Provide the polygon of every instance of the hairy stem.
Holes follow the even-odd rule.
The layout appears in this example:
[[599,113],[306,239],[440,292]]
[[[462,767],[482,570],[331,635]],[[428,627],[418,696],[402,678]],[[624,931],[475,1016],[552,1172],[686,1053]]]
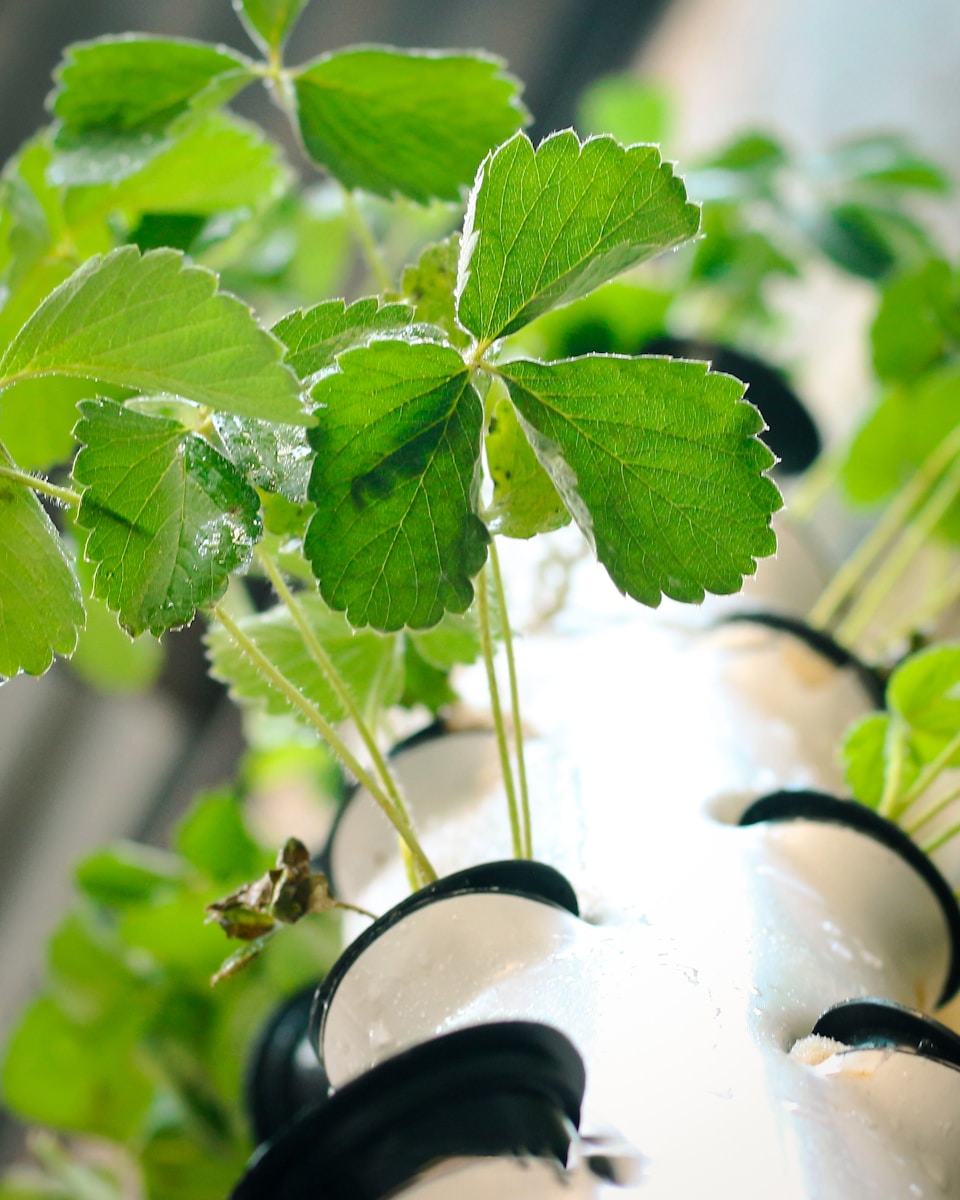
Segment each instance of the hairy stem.
[[945,745],[937,755],[920,773],[912,785],[903,795],[901,805],[902,812],[916,802],[950,764],[952,759],[960,752],[960,731],[958,731]]
[[518,807],[508,744],[495,668],[493,639],[487,583],[487,570],[485,565],[478,575],[476,584],[480,640],[486,672],[491,705],[508,808],[514,857],[524,858],[524,848]]
[[893,715],[888,728],[884,749],[885,765],[883,790],[878,809],[880,814],[890,819],[895,819],[897,812],[902,811],[903,803],[898,801],[903,775],[908,730],[903,720]]
[[501,616],[502,632],[507,663],[514,739],[514,747],[520,796],[521,836],[524,858],[533,858],[532,829],[528,785],[525,765],[524,746],[518,682],[512,633],[507,614],[506,598],[496,545],[495,537],[490,544],[490,558],[494,588]]
[[810,612],[809,621],[814,626],[825,627],[831,624],[843,606],[860,585],[874,563],[907,523],[911,514],[933,488],[942,474],[960,451],[960,426],[928,456],[928,457],[888,507],[869,535],[861,543],[849,560],[839,569]]
[[817,460],[804,474],[795,489],[791,491],[787,510],[793,521],[807,521],[818,506],[831,491],[836,483],[842,467],[843,459],[839,451],[822,453]]
[[319,668],[356,727],[384,789],[396,807],[410,818],[397,784],[358,703],[311,626],[297,598],[288,586],[275,562],[262,546],[257,546],[256,555],[274,589],[289,613],[301,636],[310,656]]
[[69,507],[75,507],[79,506],[81,499],[80,493],[68,488],[57,486],[40,477],[35,476],[12,467],[0,466],[0,478],[5,478],[22,485],[51,498]]
[[351,191],[344,187],[342,191],[344,197],[345,211],[355,237],[380,292],[387,292],[393,289],[394,285],[381,252]]
[[862,635],[894,586],[901,578],[936,526],[960,493],[960,458],[958,458],[943,475],[935,489],[900,535],[885,561],[862,592],[857,603],[837,628],[837,637],[842,643],[853,644]]
[[218,603],[212,611],[237,646],[272,686],[285,696],[332,748],[346,767],[368,791],[409,849],[423,878],[428,881],[436,879],[437,875],[426,856],[408,819],[355,756],[331,724],[322,714],[276,666]]
[[951,826],[936,837],[925,843],[921,843],[921,848],[928,856],[936,850],[951,840],[960,833],[960,822]]
[[886,645],[896,645],[931,622],[960,598],[960,571],[956,571],[938,585],[928,590],[922,603],[897,623],[884,632]]
[[[401,814],[409,827],[413,827],[412,817],[405,803],[396,780],[378,745],[373,730],[349,688],[310,624],[298,600],[287,584],[277,564],[261,545],[257,547],[256,556],[274,589],[289,613],[311,658],[321,671],[352,721],[366,749],[384,791]],[[414,891],[429,880],[422,877],[416,858],[410,854],[404,858],[409,880]]]
[[902,823],[902,827],[906,833],[912,836],[947,808],[960,798],[960,787],[952,790],[940,799],[933,805],[909,823]]

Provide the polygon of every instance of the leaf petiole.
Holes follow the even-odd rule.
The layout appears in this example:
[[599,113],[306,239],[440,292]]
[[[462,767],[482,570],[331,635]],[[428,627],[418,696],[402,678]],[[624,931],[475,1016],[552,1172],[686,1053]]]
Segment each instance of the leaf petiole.
[[341,190],[343,196],[346,216],[369,269],[377,284],[377,289],[381,292],[392,292],[394,285],[382,254],[360,209],[353,194],[347,187],[343,186]]
[[930,842],[922,844],[921,848],[928,856],[951,840],[960,833],[960,823],[956,823],[931,840]]
[[0,466],[0,478],[5,478],[22,485],[51,498],[68,507],[78,507],[81,499],[80,493],[75,490],[55,485],[44,479],[12,467]]
[[943,474],[929,497],[899,535],[886,560],[869,583],[864,588],[854,607],[837,628],[837,638],[841,643],[852,644],[863,634],[893,587],[903,575],[910,563],[926,542],[933,530],[960,493],[960,458],[957,458]]
[[350,717],[368,753],[385,792],[408,825],[412,828],[412,819],[392,772],[376,741],[374,734],[355,699],[323,645],[317,637],[296,597],[286,583],[277,565],[260,544],[255,551],[257,559],[294,622],[313,661],[318,666]]
[[911,824],[903,824],[902,827],[906,833],[912,836],[953,803],[960,798],[960,786],[950,792],[921,814]]
[[532,828],[525,760],[518,683],[511,626],[507,616],[506,598],[496,545],[496,539],[492,538],[490,546],[490,561],[494,588],[501,615],[504,644],[507,661],[517,773],[520,795],[520,805],[523,857],[533,858]]
[[[495,667],[493,638],[490,612],[486,565],[478,575],[476,584],[478,620],[481,646],[487,677],[488,688],[508,808],[514,858],[525,858],[525,849],[506,730]],[[506,613],[501,613],[501,620],[506,624]]]
[[936,756],[922,771],[911,786],[904,794],[901,801],[901,812],[912,805],[935,781],[945,768],[949,766],[951,761],[960,751],[960,731],[958,731],[944,746]]
[[894,714],[890,722],[885,741],[884,752],[885,765],[883,790],[878,809],[880,814],[892,820],[906,805],[899,798],[907,745],[908,729],[904,722]]
[[826,628],[831,625],[850,596],[854,594],[876,561],[909,521],[911,515],[937,483],[943,473],[960,451],[960,427],[958,427],[928,457],[886,510],[871,532],[833,578],[810,611],[809,622],[816,627]]
[[362,765],[333,727],[314,704],[280,671],[233,619],[220,603],[212,609],[214,615],[240,650],[256,667],[268,682],[283,694],[328,743],[347,768],[368,791],[410,850],[421,876],[429,882],[437,878],[436,872],[424,853],[415,832],[404,811],[397,808],[393,801]]

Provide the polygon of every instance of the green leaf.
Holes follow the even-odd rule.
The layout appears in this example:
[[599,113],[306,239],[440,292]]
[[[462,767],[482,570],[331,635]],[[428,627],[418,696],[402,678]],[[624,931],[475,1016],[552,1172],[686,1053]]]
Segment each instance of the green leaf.
[[77,254],[94,253],[107,247],[91,244],[73,231],[66,236],[63,208],[59,192],[48,185],[46,174],[51,159],[46,137],[37,136],[6,164],[0,177],[0,271],[3,275],[0,296],[0,346],[5,346],[44,298],[71,273],[76,263],[70,244],[75,244]]
[[708,169],[736,172],[761,173],[768,173],[786,165],[788,161],[788,156],[782,145],[768,134],[762,132],[754,131],[738,136],[718,154],[710,158],[705,165]]
[[211,216],[241,209],[255,215],[280,198],[290,183],[291,172],[278,148],[258,128],[229,113],[214,113],[192,124],[189,130],[139,171],[116,184],[70,190],[65,201],[71,226],[87,223],[99,215],[121,213],[131,227],[143,213]]
[[145,634],[133,640],[120,626],[116,615],[109,610],[105,603],[92,594],[94,566],[82,558],[75,566],[83,591],[83,600],[86,611],[86,624],[70,662],[70,668],[88,684],[100,690],[115,693],[133,693],[143,691],[156,682],[165,660],[163,648],[153,637]]
[[459,234],[454,234],[440,242],[429,245],[423,250],[417,263],[404,269],[401,280],[401,291],[413,306],[416,320],[443,329],[453,344],[463,347],[469,344],[469,337],[457,322],[455,298],[459,252]]
[[470,199],[460,247],[458,314],[460,322],[481,341],[490,341],[521,328],[543,312],[579,298],[639,262],[692,237],[699,227],[699,209],[687,202],[684,186],[653,147],[622,147],[610,137],[592,138],[582,144],[570,130],[547,137],[535,151],[527,136],[518,133],[484,162]]
[[47,964],[53,996],[72,1020],[85,1022],[106,1019],[119,1008],[139,1003],[145,1018],[149,1011],[149,1002],[146,996],[147,978],[130,960],[130,956],[107,921],[92,906],[84,904],[71,911],[55,929],[47,948]]
[[615,282],[606,285],[571,306],[546,313],[527,329],[528,334],[539,339],[543,349],[539,356],[548,359],[572,357],[588,353],[609,353],[638,354],[652,338],[664,332],[667,311],[674,297],[668,292],[627,282]]
[[845,735],[841,752],[846,779],[856,799],[874,810],[879,809],[884,788],[885,766],[885,748],[890,719],[887,713],[871,713],[851,727]]
[[222,931],[203,922],[203,912],[206,904],[217,898],[210,889],[204,892],[183,889],[148,905],[130,906],[119,915],[118,932],[124,943],[133,950],[146,952],[157,966],[172,980],[195,983],[209,978],[217,968],[224,954],[225,944]]
[[142,256],[129,245],[87,262],[43,302],[7,349],[0,363],[0,388],[21,378],[53,374],[92,378],[136,390],[174,393],[220,411],[302,425],[309,421],[299,402],[299,385],[291,371],[281,363],[282,345],[258,325],[250,310],[236,298],[217,291],[217,278],[205,269],[185,265],[180,253],[161,249]]
[[631,74],[624,73],[605,76],[588,87],[580,97],[578,127],[592,135],[611,135],[624,144],[647,143],[661,143],[667,140],[671,124],[672,106],[666,94]]
[[[317,595],[300,595],[299,601],[310,625],[362,709],[374,698],[384,694],[386,706],[396,699],[402,686],[398,640],[370,631],[356,633],[339,613],[331,613]],[[346,716],[343,705],[310,655],[286,608],[279,606],[268,613],[243,619],[239,624],[277,668],[307,696],[330,722],[338,722]],[[264,705],[269,713],[302,715],[290,705],[289,701],[269,684],[232,641],[224,629],[215,626],[206,637],[213,676],[228,685],[232,696],[239,701]]]
[[72,455],[76,445],[73,430],[77,420],[77,405],[80,400],[91,397],[95,389],[89,381],[61,377],[26,378],[8,388],[0,398],[0,438],[7,447],[11,457],[26,471],[47,471],[55,465],[66,462]]
[[934,259],[918,269],[896,277],[883,290],[880,306],[871,331],[874,368],[879,378],[886,381],[910,381],[934,365],[949,352],[960,347],[960,281],[945,261]]
[[49,104],[59,123],[55,138],[55,182],[73,185],[115,182],[137,171],[159,152],[168,147],[180,121],[189,116],[225,103],[256,76],[255,64],[240,53],[198,42],[133,35],[72,44],[56,73],[57,85]]
[[662,594],[681,601],[700,602],[706,592],[737,592],[744,576],[755,571],[755,558],[773,553],[777,544],[769,520],[781,502],[775,486],[763,473],[774,463],[771,453],[756,439],[763,423],[755,408],[741,400],[744,385],[731,377],[708,372],[706,364],[657,358],[635,359],[598,356],[546,364],[518,359],[500,369],[536,455],[619,589],[646,604],[657,606]]
[[420,656],[430,665],[443,671],[448,671],[457,665],[467,665],[476,662],[482,652],[476,616],[472,611],[462,615],[446,613],[437,625],[427,630],[409,632],[406,636],[408,641],[415,646]]
[[[847,779],[858,800],[875,808],[879,807],[887,789],[887,777],[891,769],[891,745],[899,744],[901,761],[895,794],[884,798],[896,815],[896,803],[915,783],[921,771],[936,759],[960,729],[960,643],[943,643],[918,652],[905,659],[892,673],[886,689],[888,713],[870,715],[849,730],[844,740],[843,753]],[[947,765],[956,766],[960,761],[958,752]]]
[[[936,448],[960,423],[960,369],[960,365],[945,367],[929,372],[912,385],[891,390],[856,435],[842,469],[844,487],[852,500],[862,504],[876,503],[902,487]],[[937,532],[954,540],[960,539],[960,513],[955,505]]]
[[76,434],[83,445],[75,463],[74,478],[85,488],[76,522],[89,531],[84,555],[98,564],[93,591],[119,614],[121,624],[134,636],[149,628],[155,634],[190,621],[198,608],[212,605],[224,592],[231,572],[245,566],[262,531],[258,497],[232,465],[209,444],[174,421],[141,415],[110,400],[84,401]]
[[355,257],[355,239],[345,212],[345,201],[342,191],[335,182],[327,180],[301,193],[289,194],[256,222],[248,242],[223,271],[223,278],[241,295],[267,294],[270,304],[276,304],[277,294],[285,296],[284,307],[315,303],[317,296],[342,294],[346,289]]
[[254,41],[267,53],[280,49],[309,0],[232,0],[233,6],[242,23]]
[[207,219],[202,214],[178,213],[144,213],[134,228],[130,230],[125,240],[137,247],[142,253],[163,247],[189,252],[194,245],[207,223]]
[[404,689],[398,701],[399,706],[410,709],[420,704],[435,715],[444,708],[455,703],[458,697],[450,682],[449,671],[436,667],[423,657],[412,639],[406,638],[404,645]]
[[24,145],[17,154],[6,163],[0,176],[0,269],[6,274],[8,286],[18,286],[17,273],[23,273],[24,263],[31,264],[48,253],[52,245],[62,237],[64,220],[60,194],[49,183],[47,178],[50,162],[50,147],[46,134],[38,134]]
[[3,1068],[3,1087],[6,1104],[20,1117],[66,1131],[92,1134],[122,1141],[136,1135],[153,1097],[153,1084],[132,1058],[140,1018],[134,1005],[126,1014],[111,1012],[108,1019],[91,1022],[72,1021],[54,1000],[44,996],[25,1011],[9,1043]]
[[491,532],[514,538],[530,538],[539,533],[555,530],[569,523],[570,517],[549,476],[539,462],[521,428],[509,399],[503,398],[496,405],[489,423],[485,444],[488,467],[493,484],[493,498],[485,516]]
[[898,267],[911,265],[933,253],[929,241],[919,226],[905,215],[860,203],[845,203],[829,209],[823,214],[813,230],[814,237],[821,250],[838,266],[853,275],[871,280],[882,279]]
[[253,878],[267,869],[272,863],[248,833],[243,820],[242,807],[236,795],[231,790],[205,793],[195,800],[189,812],[178,825],[175,837],[176,848],[185,859],[215,882],[226,883]]
[[800,276],[799,265],[775,237],[756,229],[745,215],[744,208],[736,203],[711,203],[704,206],[702,240],[697,243],[690,267],[690,280],[721,291],[726,304],[726,319],[742,314],[743,318],[769,318],[770,310],[765,293],[769,281],[778,276],[792,278]]
[[[0,678],[22,672],[40,676],[50,667],[55,653],[69,655],[74,651],[85,617],[79,584],[55,527],[31,489],[0,474]],[[14,462],[0,444],[0,468],[14,469]]]
[[363,343],[378,333],[398,330],[410,325],[414,314],[404,303],[382,303],[378,297],[368,297],[356,301],[347,307],[345,301],[337,299],[323,302],[311,308],[290,313],[273,326],[272,332],[287,348],[286,361],[301,379],[306,379],[331,366],[340,352]]
[[251,1150],[245,1143],[231,1145],[229,1149],[215,1149],[193,1134],[160,1127],[145,1143],[139,1157],[139,1164],[144,1176],[147,1195],[153,1200],[219,1200],[230,1193],[244,1172]]
[[887,687],[887,701],[890,708],[902,716],[915,734],[921,732],[945,742],[960,730],[960,645],[952,642],[931,647],[910,656],[892,674]]
[[445,611],[464,612],[473,600],[472,580],[485,562],[488,534],[476,513],[482,406],[461,356],[451,348],[427,342],[378,341],[341,355],[337,372],[322,377],[312,392],[320,406],[311,441],[317,453],[308,496],[318,506],[308,529],[305,548],[326,602],[357,626],[372,624],[376,629],[423,628],[437,623]]
[[884,134],[855,139],[833,148],[826,158],[823,166],[846,181],[887,189],[909,189],[942,193],[950,191],[950,180],[940,167],[920,155],[901,136]]
[[356,48],[320,57],[294,73],[293,81],[300,132],[309,155],[350,189],[360,189],[389,198],[398,193],[424,204],[434,198],[457,201],[469,186],[484,155],[514,132],[527,116],[517,97],[517,83],[504,73],[502,61],[488,56]]
[[304,429],[297,426],[278,426],[271,423],[225,414],[216,414],[214,425],[229,458],[249,483],[268,492],[279,494],[294,504],[305,503],[313,455]]
[[[283,557],[287,552],[286,540],[291,538],[302,539],[314,509],[311,503],[294,503],[279,495],[267,492],[261,495],[264,524],[267,535],[272,535],[285,540],[275,549],[275,553]],[[301,560],[299,568],[294,574],[313,583],[312,572],[305,560]],[[287,564],[283,564],[283,569],[288,570]]]
[[169,891],[182,879],[182,868],[178,858],[156,848],[128,841],[102,847],[79,863],[76,869],[75,878],[79,889],[94,902],[110,908],[121,908],[129,905],[151,902]]

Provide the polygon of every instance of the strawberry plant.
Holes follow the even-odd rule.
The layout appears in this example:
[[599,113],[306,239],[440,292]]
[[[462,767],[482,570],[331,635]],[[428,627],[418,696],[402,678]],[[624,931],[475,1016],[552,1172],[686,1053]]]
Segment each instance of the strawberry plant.
[[[376,741],[377,714],[401,696],[411,663],[438,669],[481,652],[493,663],[488,585],[504,609],[495,535],[527,537],[575,519],[619,589],[646,604],[733,591],[775,543],[768,524],[779,497],[764,473],[772,462],[740,384],[694,363],[599,354],[553,362],[518,356],[510,340],[546,312],[572,303],[647,258],[689,240],[698,230],[699,212],[655,148],[562,132],[534,147],[524,133],[515,84],[485,57],[345,49],[296,68],[284,65],[284,42],[299,8],[250,5],[239,14],[266,56],[260,61],[210,46],[132,35],[68,48],[51,101],[53,123],[6,168],[2,232],[8,287],[0,381],[6,438],[2,461],[4,634],[0,671],[39,673],[76,648],[88,606],[105,605],[130,636],[159,635],[204,613],[213,620],[211,667],[242,698],[294,713],[318,732],[379,801],[408,847],[418,878],[432,875]],[[208,258],[241,275],[254,245],[294,187],[276,148],[221,108],[241,87],[262,80],[287,110],[307,154],[330,174],[383,291],[356,300],[318,299],[266,326],[202,264]],[[354,193],[452,202],[469,191],[463,224],[396,279],[373,244]],[[250,617],[229,585],[251,569],[265,574],[281,600],[276,610]],[[349,747],[335,727],[348,716],[360,732],[366,762]],[[512,804],[515,850],[531,853],[520,801]],[[455,98],[440,138],[433,131],[437,97]]]
[[[449,700],[451,668],[480,658],[486,663],[516,855],[533,855],[509,615],[496,540],[528,539],[574,521],[620,591],[647,605],[733,592],[775,544],[769,521],[780,503],[758,417],[739,382],[700,363],[614,353],[543,357],[525,350],[536,323],[698,233],[700,212],[656,147],[561,131],[533,146],[516,84],[497,61],[483,55],[351,47],[290,67],[286,43],[305,1],[241,0],[235,7],[261,56],[185,41],[126,34],[67,48],[50,101],[52,121],[3,168],[0,197],[0,675],[43,674],[59,656],[102,678],[106,658],[149,672],[157,638],[200,617],[206,621],[211,670],[240,703],[295,721],[325,743],[377,801],[401,838],[413,884],[434,878],[384,751],[384,716],[397,704],[437,709]],[[138,1159],[147,1194],[223,1195],[247,1146],[236,1100],[239,1051],[221,1072],[223,1047],[264,1001],[323,968],[325,945],[310,947],[297,971],[259,965],[250,977],[258,1003],[202,998],[217,929],[201,927],[203,909],[229,888],[259,929],[286,917],[275,895],[238,886],[270,865],[240,826],[235,798],[203,802],[170,857],[118,847],[80,867],[83,906],[54,941],[51,989],[26,1012],[6,1058],[6,1097],[27,1117],[70,1132],[108,1137]],[[244,87],[261,84],[283,108],[318,181],[304,182],[276,145],[224,106]],[[11,1185],[14,1195],[112,1186],[98,1167],[80,1169],[46,1144],[44,1178]],[[73,1063],[76,1088],[48,1097],[41,1086],[53,1046]],[[499,697],[495,640],[504,641],[511,722]],[[276,603],[257,612],[247,583],[266,580]],[[187,914],[208,939],[178,933]]]

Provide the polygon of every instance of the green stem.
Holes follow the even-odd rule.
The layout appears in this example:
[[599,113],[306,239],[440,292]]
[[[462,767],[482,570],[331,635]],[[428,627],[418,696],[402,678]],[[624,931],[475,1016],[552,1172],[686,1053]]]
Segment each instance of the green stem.
[[884,748],[886,761],[884,773],[884,783],[882,795],[878,808],[880,814],[892,820],[905,805],[898,804],[898,796],[903,776],[908,730],[902,719],[893,714],[888,730]]
[[831,490],[836,482],[842,468],[843,460],[842,455],[837,451],[830,453],[824,453],[805,473],[795,489],[791,493],[786,507],[790,518],[796,521],[806,521]]
[[376,922],[378,918],[374,913],[364,908],[339,900],[335,900],[334,905],[335,908],[352,912]]
[[518,683],[512,633],[508,617],[505,592],[495,538],[490,543],[490,559],[495,593],[501,616],[501,625],[508,670],[517,775],[519,785],[522,831],[523,857],[533,859],[532,827],[527,777],[525,764],[524,745]]
[[425,854],[404,812],[398,809],[391,799],[362,765],[323,715],[275,665],[231,617],[219,603],[212,611],[242,653],[252,662],[268,682],[286,698],[324,738],[348,769],[369,792],[410,850],[421,874],[428,882],[436,879],[437,875]]
[[932,621],[960,597],[960,572],[956,572],[937,586],[928,591],[922,603],[905,618],[886,631],[884,640],[887,645],[894,645],[906,639]]
[[960,833],[960,822],[951,826],[945,831],[929,842],[921,844],[921,848],[928,856],[936,850],[945,844]]
[[493,638],[491,625],[487,587],[487,571],[485,566],[476,578],[479,630],[494,723],[508,808],[514,858],[524,858],[524,850],[519,813],[495,668]]
[[957,800],[960,799],[960,786],[948,793],[909,824],[904,823],[902,827],[906,833],[912,836]]
[[[384,789],[410,828],[413,828],[413,818],[403,799],[394,776],[384,758],[368,721],[330,656],[308,621],[300,602],[287,586],[280,569],[262,546],[257,546],[257,557],[271,583],[293,620],[311,657],[342,704],[365,746]],[[406,843],[401,840],[401,855],[411,889],[415,892],[431,880],[423,876],[419,865]]]
[[25,486],[33,490],[56,500],[69,507],[75,507],[79,506],[81,499],[80,493],[73,490],[55,485],[42,478],[31,475],[16,468],[0,466],[0,478],[5,478]]
[[882,565],[863,590],[858,601],[838,627],[836,637],[844,644],[853,644],[865,631],[881,606],[946,512],[960,494],[960,458],[958,458],[943,475],[933,492],[901,534]]
[[945,745],[937,755],[920,773],[912,785],[903,795],[901,805],[901,811],[905,811],[909,807],[916,802],[950,764],[951,760],[960,752],[960,731],[958,731]]
[[851,594],[857,589],[875,561],[906,524],[912,511],[919,505],[960,450],[960,426],[931,453],[908,483],[890,504],[883,515],[849,560],[839,569],[810,612],[809,621],[813,626],[824,627],[830,625]]
[[352,229],[380,292],[390,292],[394,285],[380,250],[357,204],[355,197],[349,189],[343,187],[345,210]]
[[[287,585],[276,563],[260,544],[256,551],[257,558],[274,588],[293,620],[310,655],[351,719],[369,755],[382,786],[409,826],[413,826],[412,817],[404,801],[392,772],[378,745],[373,731],[349,688],[310,624],[299,601]],[[419,866],[412,856],[408,863],[408,876],[412,866],[415,874],[409,879],[414,890],[429,880],[420,877]]]

